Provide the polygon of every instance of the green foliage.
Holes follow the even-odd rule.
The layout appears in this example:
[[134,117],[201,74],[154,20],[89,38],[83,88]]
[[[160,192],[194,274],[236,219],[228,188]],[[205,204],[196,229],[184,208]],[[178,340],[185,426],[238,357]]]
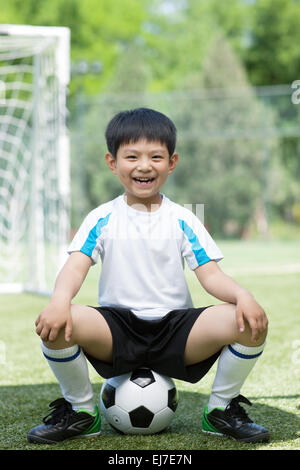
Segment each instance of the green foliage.
[[[100,77],[73,78],[70,91],[75,91],[82,82],[86,90],[92,93],[106,89],[116,72],[117,61],[122,58],[128,47],[136,46],[151,70],[151,79],[147,82],[148,90],[167,90],[186,87],[191,89],[199,84],[193,75],[199,73],[207,48],[213,36],[218,32],[222,32],[228,39],[230,43],[245,65],[252,84],[263,85],[289,83],[298,78],[300,31],[298,26],[300,21],[300,2],[292,0],[264,0],[248,2],[237,0],[228,0],[224,3],[217,0],[126,0],[115,0],[111,2],[104,0],[9,0],[0,0],[0,23],[66,26],[71,27],[72,39],[72,60],[100,60],[103,64],[103,72]],[[126,65],[130,70],[132,62]]]
[[249,75],[252,84],[257,85],[270,85],[275,84],[290,83],[299,78],[300,45],[300,31],[299,27],[300,17],[300,5],[299,1],[289,0],[262,0],[253,2],[249,7],[249,17],[251,22],[249,32],[249,47],[245,49],[243,56]]
[[[110,118],[118,111],[139,106],[149,106],[164,112],[174,120],[178,130],[178,150],[180,157],[178,166],[162,190],[175,201],[182,204],[201,204],[205,204],[205,222],[215,236],[241,236],[252,221],[253,215],[261,203],[262,191],[265,180],[262,164],[266,151],[265,145],[259,137],[248,136],[249,130],[254,132],[268,119],[272,123],[272,112],[257,100],[248,82],[243,68],[223,35],[219,34],[211,43],[203,66],[201,82],[208,91],[204,94],[192,91],[154,94],[132,93],[100,96],[96,99],[87,101],[85,109],[78,115],[80,124],[76,127],[74,155],[79,156],[73,160],[74,180],[77,172],[82,176],[84,168],[86,172],[86,183],[81,193],[87,195],[87,208],[91,209],[95,206],[115,197],[123,190],[117,178],[108,170],[104,158],[106,147],[104,139],[105,128]],[[274,139],[269,144],[274,159],[278,150],[278,142]],[[73,223],[76,227],[81,219],[74,213]],[[74,201],[78,201],[78,188],[74,192]],[[84,150],[77,146],[78,141],[84,144]],[[236,90],[240,90],[240,97],[236,100]],[[81,159],[80,155],[85,155],[85,163]]]
[[[72,132],[72,147],[73,201],[82,205],[73,211],[73,221],[88,208],[103,202],[122,189],[115,178],[107,171],[104,160],[105,146],[100,136],[113,113],[125,108],[144,105],[155,107],[173,117],[180,130],[179,149],[182,156],[178,169],[166,187],[172,197],[185,203],[202,202],[206,205],[207,222],[218,233],[225,234],[224,226],[230,227],[231,235],[242,234],[267,199],[272,202],[272,215],[294,221],[295,208],[300,201],[299,182],[300,174],[299,137],[263,140],[246,137],[247,128],[253,130],[265,121],[273,123],[279,117],[282,126],[289,126],[293,118],[296,126],[299,121],[299,107],[283,101],[276,118],[269,105],[259,104],[249,86],[290,83],[298,78],[298,66],[300,58],[300,2],[295,0],[226,1],[212,0],[117,0],[110,2],[102,0],[0,0],[0,23],[66,26],[71,27],[71,59],[74,64],[81,60],[102,62],[101,74],[72,75],[69,95],[70,125]],[[219,101],[193,99],[193,93],[202,88],[223,89]],[[230,97],[231,90],[246,89],[246,94],[236,103]],[[182,101],[176,90],[191,92]],[[96,106],[83,103],[85,97],[91,97]],[[166,98],[161,95],[172,91],[176,93]],[[146,93],[155,93],[157,98],[148,98]],[[213,222],[208,214],[214,214],[218,220]]]
[[146,7],[150,0],[115,0],[111,3],[104,0],[54,0],[48,1],[38,0],[30,0],[26,1],[14,0],[7,2],[0,0],[0,23],[6,23],[25,24],[51,26],[68,26],[71,30],[71,61],[85,60],[90,61],[101,61],[104,70],[100,76],[74,77],[70,85],[70,93],[75,93],[81,86],[90,93],[99,92],[104,86],[108,85],[114,73],[114,69],[117,61],[122,55],[124,46],[140,35],[143,22],[146,18]]
[[[264,119],[267,112],[263,105],[257,100],[248,82],[245,71],[223,35],[218,35],[211,44],[203,68],[202,82],[203,88],[212,89],[203,100],[194,101],[194,106],[179,111],[176,121],[180,126],[181,132],[186,134],[184,141],[178,145],[184,158],[179,171],[174,176],[175,184],[178,188],[177,197],[182,202],[205,203],[205,222],[216,236],[230,235],[241,236],[251,221],[261,197],[263,181],[262,164],[264,150],[260,139],[248,138],[246,132],[255,130],[260,120]],[[273,142],[273,153],[277,150]],[[214,95],[214,90],[220,94]],[[239,99],[233,99],[237,94]]]
[[154,1],[152,7],[144,34],[146,44],[145,53],[151,67],[153,78],[149,86],[149,91],[161,91],[175,89],[180,89],[187,87],[190,75],[196,72],[199,74],[201,61],[202,61],[209,41],[213,33],[212,22],[212,17],[209,13],[207,6],[207,2],[164,2]]

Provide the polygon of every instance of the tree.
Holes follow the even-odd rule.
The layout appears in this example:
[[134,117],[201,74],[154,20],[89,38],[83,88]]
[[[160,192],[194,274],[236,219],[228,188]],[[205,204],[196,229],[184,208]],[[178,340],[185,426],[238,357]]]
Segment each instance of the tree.
[[70,93],[74,94],[79,88],[84,89],[89,93],[98,93],[108,85],[113,77],[116,63],[123,53],[124,45],[133,41],[141,35],[142,26],[147,16],[147,10],[150,0],[115,0],[111,2],[104,0],[53,0],[49,1],[39,0],[9,0],[11,1],[0,0],[0,23],[6,23],[25,24],[51,26],[68,26],[71,30],[71,60],[74,62],[79,60],[100,61],[103,67],[101,75],[93,76],[93,74],[73,77],[70,86]]
[[251,20],[248,33],[248,46],[244,50],[242,57],[248,71],[250,82],[254,85],[271,85],[291,83],[299,77],[300,47],[300,31],[299,27],[300,21],[300,2],[295,0],[261,0],[252,2],[249,6],[249,17]]
[[[254,138],[255,132],[263,127],[268,110],[258,101],[248,81],[245,70],[230,46],[227,40],[222,34],[218,34],[212,42],[203,64],[202,83],[206,91],[202,96],[195,93],[191,108],[178,108],[176,119],[181,130],[181,139],[179,139],[179,152],[183,157],[180,172],[174,174],[174,183],[179,189],[177,194],[181,203],[193,202],[205,204],[205,221],[214,234],[221,236],[227,235],[241,236],[246,233],[247,228],[254,218],[258,221],[258,215],[265,220],[265,224],[255,224],[262,235],[267,227],[263,196],[266,177],[263,167],[265,158],[266,146],[264,139],[259,136]],[[273,139],[268,142],[274,159],[277,149],[277,142]]]

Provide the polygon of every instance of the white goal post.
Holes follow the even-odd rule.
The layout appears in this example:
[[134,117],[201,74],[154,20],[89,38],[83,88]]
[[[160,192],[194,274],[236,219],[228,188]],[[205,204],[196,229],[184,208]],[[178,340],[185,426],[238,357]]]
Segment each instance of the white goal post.
[[67,89],[70,77],[70,30],[64,27],[46,27],[23,25],[9,25],[1,24],[0,29],[0,293],[26,291],[49,295],[53,288],[55,277],[66,256],[66,247],[69,241],[70,193],[69,168],[69,140],[66,123],[67,111],[66,103]]

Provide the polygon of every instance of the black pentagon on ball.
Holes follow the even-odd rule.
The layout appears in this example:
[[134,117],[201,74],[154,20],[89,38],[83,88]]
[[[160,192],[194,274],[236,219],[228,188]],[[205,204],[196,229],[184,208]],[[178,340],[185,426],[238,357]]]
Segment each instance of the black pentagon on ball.
[[110,384],[106,384],[104,387],[102,394],[102,400],[105,407],[106,408],[108,408],[114,405],[115,403],[115,395],[116,389],[112,386]]
[[176,387],[175,387],[168,391],[168,407],[175,412],[178,405],[178,395]]
[[130,379],[134,383],[142,388],[143,388],[155,382],[155,379],[153,374],[151,370],[149,369],[145,369],[141,368],[136,370],[132,372]]
[[129,414],[130,420],[133,427],[148,428],[150,425],[153,419],[154,415],[154,413],[153,413],[143,406],[141,406],[129,412]]

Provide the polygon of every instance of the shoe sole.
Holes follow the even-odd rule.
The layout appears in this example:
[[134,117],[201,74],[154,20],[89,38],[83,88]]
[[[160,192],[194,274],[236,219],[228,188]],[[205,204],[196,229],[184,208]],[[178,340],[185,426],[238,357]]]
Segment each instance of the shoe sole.
[[35,437],[31,436],[27,436],[28,440],[30,443],[43,444],[56,444],[62,442],[66,442],[64,441],[70,440],[95,437],[101,434],[101,431],[98,431],[100,432],[83,435],[81,435],[75,436],[58,441],[51,440],[36,436]]
[[227,434],[218,433],[210,431],[207,431],[202,429],[202,433],[218,436],[228,437],[238,442],[253,443],[265,442],[269,442],[270,438],[270,437],[269,433],[260,434],[260,435],[247,438],[248,437],[244,438],[238,439],[234,437]]

